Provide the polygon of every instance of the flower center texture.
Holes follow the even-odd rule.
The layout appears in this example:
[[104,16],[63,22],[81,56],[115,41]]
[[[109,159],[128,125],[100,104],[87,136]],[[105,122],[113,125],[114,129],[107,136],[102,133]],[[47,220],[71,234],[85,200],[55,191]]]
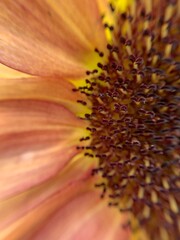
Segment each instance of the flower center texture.
[[[89,137],[84,136],[80,140],[83,145],[78,148],[84,148],[86,157],[99,159],[97,168],[93,169],[92,175],[97,174],[103,179],[95,186],[101,189],[101,198],[108,192],[109,198],[109,206],[114,206],[121,212],[129,212],[137,221],[139,226],[145,230],[150,239],[161,240],[171,239],[177,240],[179,235],[180,221],[179,209],[180,201],[179,188],[180,184],[179,180],[180,172],[179,168],[180,160],[179,154],[180,118],[179,102],[180,98],[180,53],[179,49],[180,25],[177,1],[146,1],[137,1],[124,13],[119,14],[111,4],[110,9],[116,17],[116,23],[111,26],[104,22],[104,27],[110,31],[112,36],[111,44],[107,44],[108,58],[104,59],[103,53],[99,49],[95,49],[103,61],[97,63],[97,69],[87,72],[86,85],[75,89],[86,95],[87,99],[91,104],[91,113],[86,113],[84,119],[90,123],[87,129],[90,133]],[[89,146],[83,146],[84,141],[91,139]],[[86,101],[78,101],[82,104],[86,105]]]

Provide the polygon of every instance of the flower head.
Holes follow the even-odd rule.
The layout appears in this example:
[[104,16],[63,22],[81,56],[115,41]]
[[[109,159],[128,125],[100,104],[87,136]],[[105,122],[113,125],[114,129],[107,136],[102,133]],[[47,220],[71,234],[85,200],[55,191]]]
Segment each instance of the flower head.
[[61,239],[65,240],[76,239],[119,240],[134,239],[177,240],[179,236],[179,156],[179,11],[180,1],[139,0],[135,1],[86,1],[75,0],[13,1],[9,0],[0,2],[0,28],[2,33],[0,44],[1,53],[0,57],[1,67],[0,121],[1,125],[0,138],[2,143],[0,147],[1,162],[0,217],[1,239]]

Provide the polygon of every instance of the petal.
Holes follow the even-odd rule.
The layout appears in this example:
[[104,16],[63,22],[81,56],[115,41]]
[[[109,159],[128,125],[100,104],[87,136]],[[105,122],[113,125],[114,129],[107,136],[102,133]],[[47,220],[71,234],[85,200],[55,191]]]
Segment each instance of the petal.
[[75,157],[73,157],[71,163],[64,167],[64,169],[53,178],[49,179],[45,182],[39,185],[25,191],[21,193],[5,199],[0,201],[0,230],[4,229],[13,224],[18,220],[28,214],[32,210],[39,206],[47,199],[51,198],[55,194],[61,191],[71,185],[76,183],[76,182],[84,180],[90,176],[92,167],[94,166],[96,162],[92,162],[88,161],[84,162],[81,154],[79,154]]
[[29,77],[29,76],[18,78],[12,77],[9,71],[8,72],[9,78],[0,78],[0,100],[3,99],[32,99],[50,101],[56,102],[61,104],[77,114],[82,113],[84,110],[83,106],[82,106],[75,101],[82,99],[82,94],[78,93],[75,93],[71,90],[75,87],[70,83],[62,79],[57,78],[53,77],[51,78]]
[[93,60],[95,53],[93,53],[95,46],[101,49],[105,49],[105,37],[96,1],[92,1],[86,0],[82,2],[81,0],[68,0],[64,2],[63,0],[54,1],[44,0],[46,1],[37,0],[25,2],[21,0],[13,1],[7,0],[5,1],[0,1],[0,30],[1,34],[0,49],[0,62],[8,66],[26,73],[44,76],[61,75],[75,78],[84,75],[85,69]]
[[0,78],[7,78],[5,79],[14,78],[21,78],[30,77],[30,75],[23,73],[19,71],[17,71],[2,64],[0,64]]
[[60,105],[51,102],[32,100],[7,100],[1,101],[0,108],[0,126],[1,130],[0,135],[0,154],[1,162],[0,169],[1,173],[0,178],[1,185],[0,192],[1,197],[9,196],[43,182],[59,173],[62,168],[66,165],[77,152],[76,147],[79,138],[83,135],[82,122],[75,117],[72,113]]
[[74,128],[82,128],[87,126],[71,112],[61,105],[53,102],[42,100],[27,99],[7,100],[2,100],[0,106],[0,119],[1,135],[5,134],[14,133],[28,132],[38,130],[51,130],[56,131],[60,130],[65,127],[76,129]]
[[7,239],[11,239],[13,235],[15,239],[37,239],[80,240],[88,239],[89,240],[95,239],[100,240],[107,240],[111,239],[116,240],[120,239],[125,240],[129,238],[129,232],[121,226],[127,221],[126,215],[120,215],[117,209],[112,209],[107,207],[107,200],[100,199],[98,192],[93,188],[94,181],[86,179],[88,180],[76,182],[55,194],[35,208],[25,216],[21,218],[12,225],[2,231],[0,236],[6,236]]
[[101,240],[107,240],[111,239],[116,240],[127,240],[129,236],[128,231],[123,229],[121,225],[127,220],[125,216],[120,216],[117,209],[109,209],[107,206],[107,202],[100,199],[97,191],[88,188],[90,183],[86,182],[86,186],[80,186],[80,192],[75,189],[76,195],[71,197],[59,210],[49,219],[45,222],[41,226],[36,233],[32,235],[35,240],[39,240],[47,237],[47,239],[72,240],[90,240],[94,239]]

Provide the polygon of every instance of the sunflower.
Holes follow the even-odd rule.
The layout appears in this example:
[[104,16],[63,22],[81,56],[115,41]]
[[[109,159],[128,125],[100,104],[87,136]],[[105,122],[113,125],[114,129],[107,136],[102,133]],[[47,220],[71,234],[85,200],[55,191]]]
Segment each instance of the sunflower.
[[170,0],[138,0],[134,1],[78,0],[24,0],[2,0],[0,4],[0,114],[1,129],[0,134],[0,157],[1,161],[0,188],[0,239],[15,240],[50,240],[137,240],[178,240],[180,229],[179,207],[180,202],[179,191],[179,82],[179,28],[180,0]]

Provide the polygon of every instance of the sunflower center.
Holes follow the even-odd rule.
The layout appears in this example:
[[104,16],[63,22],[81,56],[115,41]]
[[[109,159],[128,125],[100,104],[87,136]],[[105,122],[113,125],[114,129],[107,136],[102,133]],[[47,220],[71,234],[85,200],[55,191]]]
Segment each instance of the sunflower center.
[[[117,23],[111,29],[114,43],[106,45],[109,52],[108,58],[105,63],[97,62],[97,69],[87,72],[86,86],[78,89],[81,93],[86,95],[92,106],[90,114],[85,114],[85,119],[91,124],[87,128],[90,132],[91,144],[86,147],[86,156],[99,158],[99,166],[93,170],[93,174],[100,174],[102,181],[95,186],[103,189],[101,197],[110,189],[109,200],[109,206],[115,206],[121,211],[129,211],[138,221],[139,225],[144,227],[151,239],[178,239],[180,222],[178,205],[180,204],[179,187],[179,165],[180,161],[179,154],[180,119],[179,100],[180,62],[178,61],[179,55],[179,20],[176,8],[176,1],[155,1],[150,12],[148,4],[138,1],[125,13],[117,15]],[[98,54],[103,58],[103,53],[95,49]],[[88,140],[90,137],[83,137],[81,141]],[[110,27],[105,23],[105,28]]]

